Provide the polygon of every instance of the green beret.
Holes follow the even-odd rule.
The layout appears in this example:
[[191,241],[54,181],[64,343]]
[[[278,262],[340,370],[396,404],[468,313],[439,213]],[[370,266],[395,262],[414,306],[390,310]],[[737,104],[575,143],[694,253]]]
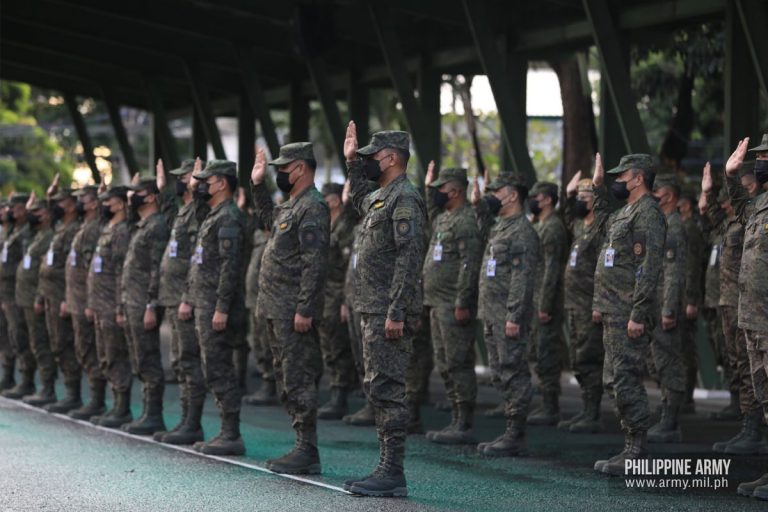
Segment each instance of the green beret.
[[430,184],[430,187],[435,188],[440,187],[446,183],[453,181],[458,182],[466,186],[468,183],[467,170],[463,168],[446,168],[440,170],[437,179]]
[[553,197],[558,197],[558,187],[555,183],[547,182],[536,182],[529,192],[529,196],[535,196],[541,193]]
[[278,158],[269,162],[269,165],[278,166],[283,166],[297,160],[315,160],[312,142],[295,142],[282,146],[280,149]]
[[509,172],[501,172],[497,177],[484,186],[487,191],[495,191],[507,186],[518,188],[524,188],[527,192],[528,188],[523,178],[517,174]]
[[321,194],[324,196],[333,195],[337,195],[342,196],[344,186],[342,184],[330,182],[323,185],[321,189]]
[[654,160],[652,156],[647,154],[630,154],[622,157],[618,166],[608,171],[607,174],[621,174],[630,169],[649,170],[653,170],[655,166]]
[[182,162],[180,167],[169,172],[171,174],[177,176],[183,175],[188,173],[193,172],[194,169],[195,159],[186,159],[182,161]]
[[763,152],[768,151],[768,134],[763,134],[761,142],[761,144],[752,148],[751,148],[747,151],[754,152]]
[[408,152],[410,149],[410,137],[407,132],[390,130],[391,131],[381,131],[373,134],[370,144],[357,150],[357,154],[361,156],[369,156],[378,152],[386,148],[392,148]]
[[195,179],[202,180],[215,175],[237,177],[237,167],[235,162],[224,160],[211,160],[199,174],[193,176]]

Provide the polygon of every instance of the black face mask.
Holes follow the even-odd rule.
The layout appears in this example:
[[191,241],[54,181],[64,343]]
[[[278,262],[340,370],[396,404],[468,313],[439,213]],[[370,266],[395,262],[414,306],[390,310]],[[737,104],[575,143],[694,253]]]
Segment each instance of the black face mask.
[[368,180],[377,182],[381,177],[383,173],[381,169],[379,161],[372,158],[364,160],[363,167],[363,171],[365,176]]
[[494,195],[487,195],[485,199],[489,209],[490,213],[494,216],[498,214],[502,206],[501,200]]
[[12,211],[8,211],[5,215],[5,221],[9,223],[14,223],[15,219],[14,213]]
[[30,227],[35,228],[41,224],[41,222],[40,218],[36,215],[32,214],[33,215],[29,215],[28,220]]
[[534,215],[538,215],[540,214],[542,210],[538,200],[535,198],[529,198],[529,208],[530,212]]
[[755,176],[757,180],[761,186],[768,182],[768,160],[755,160],[754,170]]
[[276,178],[276,184],[279,189],[284,193],[289,194],[295,184],[290,182],[290,176],[291,172],[278,172]]
[[58,205],[54,205],[51,209],[52,222],[57,222],[61,219],[62,219],[65,214],[65,213],[64,209],[60,206]]
[[586,201],[576,199],[574,210],[574,215],[578,218],[584,218],[591,212]]
[[450,198],[448,193],[438,190],[434,191],[433,199],[434,205],[439,208],[444,208]]
[[130,202],[130,206],[133,211],[137,212],[140,207],[145,204],[146,196],[141,196],[134,193],[131,197]]
[[177,179],[175,183],[175,193],[177,197],[181,197],[186,193],[187,189],[187,183],[185,183],[179,179]]
[[194,195],[196,199],[207,202],[212,197],[209,191],[209,184],[204,181],[199,183],[197,188],[195,190]]
[[630,193],[627,187],[627,182],[623,182],[615,181],[611,186],[611,192],[617,200],[625,200],[629,197]]
[[114,216],[114,212],[112,212],[109,205],[102,205],[101,208],[101,214],[103,218],[108,220],[112,218]]
[[85,203],[82,203],[84,202],[78,200],[75,207],[77,215],[84,215],[85,213]]

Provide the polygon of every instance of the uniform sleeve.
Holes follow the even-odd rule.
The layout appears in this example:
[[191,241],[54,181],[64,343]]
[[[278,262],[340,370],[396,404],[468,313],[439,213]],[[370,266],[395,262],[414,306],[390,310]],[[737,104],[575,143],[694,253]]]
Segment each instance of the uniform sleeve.
[[746,225],[747,221],[751,215],[752,209],[749,205],[753,204],[748,192],[742,185],[738,177],[731,177],[726,174],[725,177],[725,181],[731,202],[731,204],[735,211],[737,219],[742,225]]
[[711,227],[711,231],[718,231],[722,228],[727,216],[725,212],[717,201],[714,192],[710,192],[706,194],[707,207],[706,205],[705,216]]
[[178,204],[174,187],[166,186],[163,191],[161,191],[159,196],[160,210],[161,214],[163,215],[166,222],[170,227],[178,212]]
[[252,185],[252,199],[255,211],[255,215],[259,218],[264,226],[271,229],[273,224],[274,206],[271,195],[265,183],[264,182],[258,185]]
[[425,191],[425,201],[427,212],[428,220],[430,224],[434,223],[435,219],[442,211],[442,209],[437,207],[435,204],[434,198],[436,193],[436,189],[428,186]]
[[165,218],[160,221],[156,222],[153,230],[150,249],[150,278],[147,290],[147,304],[156,304],[159,292],[160,274],[160,267],[162,259],[170,234]]
[[323,312],[317,310],[318,300],[322,293],[325,281],[329,248],[330,228],[329,214],[326,206],[318,202],[312,205],[304,214],[301,219],[298,227],[300,256],[302,264],[300,286],[297,301],[296,312],[304,317],[319,318]]
[[484,247],[488,240],[490,232],[495,220],[494,216],[490,212],[486,199],[483,197],[473,208],[475,215],[481,241],[481,245]]
[[562,270],[561,267],[561,256],[565,250],[564,246],[567,242],[565,234],[553,220],[543,231],[540,241],[541,256],[543,260],[542,277],[539,285],[538,302],[537,307],[539,311],[552,314],[556,308],[556,302],[559,291],[560,282]]
[[524,317],[532,314],[525,305],[530,305],[533,301],[537,268],[540,264],[540,242],[535,231],[531,228],[527,230],[524,240],[525,250],[523,254],[519,256],[519,261],[513,261],[510,276],[509,292],[507,296],[506,307],[507,312],[505,320],[519,325],[523,323]]
[[638,323],[645,324],[654,316],[653,308],[656,296],[656,291],[663,262],[666,231],[666,222],[660,211],[649,208],[643,212],[639,213],[633,227],[636,239],[645,240],[645,249],[636,274],[633,296],[633,308],[631,312],[630,319]]
[[472,308],[476,306],[478,281],[482,255],[482,250],[479,231],[472,218],[463,221],[462,229],[459,232],[458,247],[459,257],[461,264],[457,281],[457,293],[454,305],[457,308]]
[[363,161],[358,159],[347,163],[348,172],[348,176],[350,180],[350,198],[353,205],[361,217],[365,216],[366,210],[364,203],[366,196],[372,192],[370,184],[363,174]]
[[661,306],[661,316],[676,317],[679,313],[679,308],[684,298],[684,287],[686,272],[686,264],[687,246],[684,228],[680,225],[672,229],[668,229],[665,244],[663,264],[664,273],[663,292],[663,298]]
[[687,245],[686,268],[686,285],[685,300],[686,304],[697,305],[701,305],[703,298],[703,287],[702,274],[704,269],[703,258],[706,249],[704,237],[702,231],[695,224],[688,232]]
[[[242,248],[244,233],[244,226],[237,218],[231,215],[223,216],[217,227],[217,248],[210,248],[218,251],[220,266],[219,278],[216,293],[216,303],[215,310],[222,313],[229,313],[230,307],[242,278],[241,272],[242,262]],[[203,251],[207,253],[207,246]]]
[[414,196],[406,196],[400,198],[395,205],[391,218],[396,252],[394,267],[394,273],[388,296],[390,300],[387,317],[393,321],[405,321],[408,303],[419,295],[419,288],[421,284],[420,276],[423,262],[424,243],[423,234],[426,222],[426,218],[423,205]]

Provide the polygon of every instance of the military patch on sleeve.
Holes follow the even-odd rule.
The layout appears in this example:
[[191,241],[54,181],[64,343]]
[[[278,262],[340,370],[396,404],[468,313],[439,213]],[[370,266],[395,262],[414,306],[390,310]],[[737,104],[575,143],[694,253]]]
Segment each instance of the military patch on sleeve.
[[459,250],[464,250],[466,247],[466,243],[463,239],[459,239],[461,240],[458,240],[457,246]]
[[521,265],[522,261],[522,257],[518,256],[514,256],[511,261],[511,265],[514,267],[518,267]]
[[228,238],[222,240],[222,247],[225,249],[230,249],[232,246],[232,240]]
[[397,220],[410,219],[413,217],[413,210],[411,207],[407,207],[399,207],[395,208],[392,218],[393,220]]
[[675,258],[675,250],[671,248],[670,248],[666,251],[665,255],[668,260],[674,260]]
[[316,248],[319,244],[319,236],[315,228],[311,228],[309,229],[302,229],[300,233],[300,242],[302,247],[309,248]]
[[639,242],[636,242],[633,246],[633,252],[636,256],[640,256],[643,254],[644,250],[643,244]]
[[411,231],[411,223],[406,220],[401,220],[396,223],[396,230],[399,236],[407,236]]

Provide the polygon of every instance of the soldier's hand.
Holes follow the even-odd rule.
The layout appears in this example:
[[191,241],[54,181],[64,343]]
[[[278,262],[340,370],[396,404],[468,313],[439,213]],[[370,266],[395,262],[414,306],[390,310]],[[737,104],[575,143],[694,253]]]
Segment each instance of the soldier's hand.
[[538,314],[539,323],[543,325],[545,325],[549,324],[552,320],[552,319],[551,315],[543,311],[539,311]]
[[604,170],[600,153],[598,152],[595,157],[595,169],[593,175],[593,186],[597,187],[601,186],[604,182]]
[[349,319],[349,309],[347,305],[348,304],[341,304],[340,309],[340,319],[341,323],[348,323]]
[[346,205],[349,203],[350,197],[351,186],[351,182],[348,178],[344,184],[342,195],[341,200],[342,198],[342,204]]
[[645,333],[645,328],[644,324],[639,323],[629,320],[627,327],[627,331],[629,338],[634,339],[641,337]]
[[399,322],[391,320],[388,317],[385,321],[385,337],[388,339],[398,339],[402,337],[404,332],[404,322],[402,321]]
[[166,185],[166,178],[165,174],[164,165],[161,158],[157,160],[156,169],[156,185],[159,191],[162,192]]
[[456,321],[459,325],[466,325],[471,319],[471,312],[469,308],[462,308],[456,307],[454,310],[454,317]]
[[34,190],[30,193],[30,195],[26,204],[26,209],[29,210],[31,209],[33,205],[36,201],[36,194]]
[[294,318],[294,331],[301,333],[306,333],[311,329],[312,325],[312,317],[305,317],[298,313],[295,313]]
[[748,148],[749,137],[747,137],[738,143],[737,147],[727,160],[725,169],[726,173],[729,177],[735,177],[743,162]]
[[505,336],[512,339],[518,339],[520,336],[520,325],[510,321],[505,322]]
[[709,161],[707,161],[703,169],[702,179],[701,183],[702,193],[707,194],[711,192],[713,187],[713,182],[711,174],[711,165]]
[[220,332],[226,329],[227,322],[228,318],[228,314],[219,311],[215,311],[213,316],[212,323],[212,327],[214,331]]
[[131,185],[135,186],[138,185],[139,185],[141,177],[139,172],[138,172],[134,174],[131,179]]
[[240,210],[244,211],[246,210],[247,202],[247,197],[246,192],[244,187],[238,187],[237,205]]
[[68,318],[70,315],[67,304],[65,301],[60,302],[59,315],[62,318]]
[[44,304],[41,302],[35,302],[34,307],[34,313],[38,315],[43,314],[45,310],[44,308]]
[[89,308],[85,308],[84,312],[86,319],[89,323],[93,323],[95,316],[93,310]]
[[356,125],[354,121],[350,121],[347,127],[343,147],[344,155],[347,162],[349,162],[357,159],[358,142],[357,140]]
[[476,175],[473,180],[472,191],[471,190],[470,200],[473,206],[475,206],[479,203],[481,199],[481,195],[478,177]]
[[53,195],[55,195],[58,190],[59,185],[60,181],[60,173],[56,173],[56,174],[51,184],[48,188],[46,193],[46,197],[50,199]]
[[[194,176],[200,172],[201,172],[203,168],[203,164],[201,159],[199,158],[201,157],[196,157],[193,167],[193,176]],[[199,180],[195,180],[193,181],[197,181]]]
[[688,304],[686,308],[686,318],[689,320],[695,320],[698,316],[698,308],[696,305],[692,304]]
[[191,319],[193,312],[193,308],[187,302],[182,302],[178,308],[178,316],[179,320],[183,321],[187,321]]
[[116,317],[116,323],[122,328],[124,328],[126,324],[126,318],[124,314],[117,314]]
[[667,331],[675,328],[677,324],[676,317],[672,316],[666,316],[662,315],[661,322],[662,330]]
[[600,311],[594,310],[592,312],[592,322],[596,324],[601,324],[602,322],[602,315]]
[[146,308],[145,311],[143,320],[144,330],[149,331],[155,329],[157,326],[157,316],[156,312],[154,308]]
[[434,174],[435,170],[435,164],[434,160],[431,160],[428,165],[427,170],[427,172],[425,176],[425,187],[427,187],[433,182],[435,178]]
[[566,190],[567,197],[576,197],[578,190],[578,183],[580,180],[582,175],[582,171],[578,170],[574,175],[567,185]]
[[107,185],[102,176],[102,178],[97,189],[97,192],[99,195],[103,193],[107,190]]
[[265,154],[264,149],[257,146],[256,151],[256,155],[253,168],[251,174],[251,181],[253,185],[259,185],[263,183],[265,179],[266,171],[266,158]]

